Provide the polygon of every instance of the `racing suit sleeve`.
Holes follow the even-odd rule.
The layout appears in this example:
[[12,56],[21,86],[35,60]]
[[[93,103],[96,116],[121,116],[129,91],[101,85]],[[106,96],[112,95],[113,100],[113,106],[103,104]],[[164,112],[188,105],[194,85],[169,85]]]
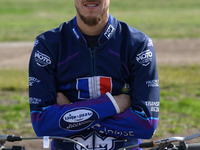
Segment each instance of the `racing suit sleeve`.
[[[66,137],[75,134],[84,130],[100,122],[103,119],[115,115],[117,111],[115,104],[112,99],[109,98],[110,94],[107,93],[96,99],[92,99],[83,101],[68,105],[57,105],[56,77],[56,54],[51,50],[51,46],[47,44],[44,44],[43,38],[37,38],[31,56],[29,64],[29,100],[32,124],[35,132],[38,136],[62,136]],[[107,108],[108,108],[106,112],[101,110]]]
[[130,78],[129,82],[130,88],[130,95],[132,103],[132,107],[124,112],[105,119],[98,124],[93,127],[100,132],[112,136],[131,138],[132,137],[146,139],[151,138],[155,131],[156,127],[158,123],[159,111],[159,82],[158,77],[156,60],[155,53],[152,41],[150,38],[147,38],[138,51],[136,55],[131,56],[131,61],[130,59],[131,64],[130,71]]

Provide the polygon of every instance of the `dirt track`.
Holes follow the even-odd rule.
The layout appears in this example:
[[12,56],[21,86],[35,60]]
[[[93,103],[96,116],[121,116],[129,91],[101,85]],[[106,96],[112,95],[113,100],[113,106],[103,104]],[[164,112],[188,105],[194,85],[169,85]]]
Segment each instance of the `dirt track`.
[[[166,64],[175,65],[196,64],[200,64],[200,39],[190,39],[174,40],[171,39],[167,40],[153,40],[155,49],[156,50],[157,60],[158,65],[168,65]],[[26,42],[20,43],[16,42],[14,43],[0,43],[0,69],[6,68],[10,68],[27,69],[30,55],[34,43],[32,42]],[[25,141],[23,145],[25,145],[28,150],[38,150],[38,146],[42,148],[42,142],[40,141]],[[187,131],[182,134],[177,136],[184,136],[188,135]],[[196,130],[190,132],[193,132],[189,134],[192,134],[198,132],[200,132]],[[171,134],[172,135],[165,135],[165,137],[175,136]]]
[[[167,40],[152,40],[154,41],[154,45],[156,52],[157,59],[158,65],[169,64],[174,65],[195,64],[200,64],[200,39],[188,39],[176,40],[171,39]],[[13,43],[0,43],[0,68],[15,68],[24,69],[28,68],[28,64],[31,51],[34,43],[32,42],[17,42]]]
[[200,64],[200,39],[179,39],[177,40],[171,39],[167,40],[154,40],[155,44],[154,43],[156,52],[158,65],[161,64],[181,65],[188,64]]

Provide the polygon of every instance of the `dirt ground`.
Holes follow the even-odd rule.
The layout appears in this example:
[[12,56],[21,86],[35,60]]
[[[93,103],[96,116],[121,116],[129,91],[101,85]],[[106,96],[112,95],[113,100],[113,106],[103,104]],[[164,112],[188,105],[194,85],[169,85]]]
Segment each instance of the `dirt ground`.
[[[154,41],[154,45],[156,53],[157,61],[158,65],[168,65],[166,64],[174,65],[195,64],[200,64],[200,39],[175,39],[177,40],[172,39],[158,40],[156,39],[152,41]],[[15,68],[24,69],[28,68],[28,64],[31,51],[34,43],[32,42],[17,42],[13,43],[0,43],[0,68]]]
[[[154,41],[154,45],[156,52],[157,61],[158,65],[176,65],[195,64],[200,64],[200,39],[175,39],[177,40],[172,39],[158,40],[156,39],[152,41]],[[28,64],[33,45],[35,43],[31,42],[16,42],[12,43],[0,43],[0,69],[11,68],[24,69],[28,69]],[[27,150],[38,150],[43,148],[38,148],[38,147],[42,147],[42,141],[40,140],[35,140],[33,141],[25,141],[21,143],[26,146]],[[186,136],[190,134],[193,134],[200,131],[196,129],[192,129],[189,131],[185,131],[180,135],[174,135],[172,134],[166,135],[162,138],[165,138],[173,136]],[[197,140],[192,140],[195,141],[200,141],[199,137]],[[18,142],[14,144],[18,145]]]

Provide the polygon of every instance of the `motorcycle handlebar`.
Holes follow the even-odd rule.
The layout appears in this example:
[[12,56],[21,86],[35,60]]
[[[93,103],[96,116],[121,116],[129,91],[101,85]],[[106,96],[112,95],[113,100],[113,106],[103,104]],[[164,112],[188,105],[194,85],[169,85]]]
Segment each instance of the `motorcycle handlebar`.
[[200,150],[200,143],[195,143],[191,144],[187,144],[186,146],[186,150]]

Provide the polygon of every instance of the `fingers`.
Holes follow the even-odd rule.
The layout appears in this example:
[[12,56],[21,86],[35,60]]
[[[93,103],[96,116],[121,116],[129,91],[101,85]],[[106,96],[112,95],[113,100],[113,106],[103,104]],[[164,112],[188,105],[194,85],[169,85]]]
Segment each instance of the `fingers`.
[[59,105],[70,104],[71,102],[70,101],[63,93],[59,92],[57,94],[57,104]]
[[125,111],[127,109],[131,107],[131,99],[129,95],[123,94],[121,94],[117,96],[113,96],[119,107],[121,113]]

